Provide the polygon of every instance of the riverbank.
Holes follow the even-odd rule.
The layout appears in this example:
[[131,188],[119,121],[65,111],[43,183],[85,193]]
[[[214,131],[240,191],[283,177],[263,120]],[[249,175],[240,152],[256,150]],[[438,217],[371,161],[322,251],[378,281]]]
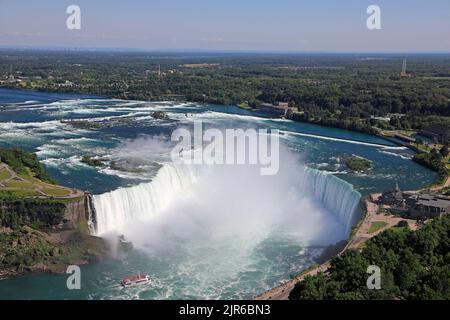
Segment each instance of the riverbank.
[[[120,101],[78,101],[75,96],[66,106],[66,101],[59,102],[63,107],[48,108],[49,104],[43,104],[41,110],[35,111],[25,103],[14,106],[21,114],[5,115],[5,138],[8,133],[33,135],[43,140],[29,146],[30,150],[43,150],[40,156],[54,177],[66,185],[70,185],[99,195],[128,183],[123,181],[116,182],[113,175],[101,175],[97,169],[80,163],[80,159],[85,155],[101,158],[114,148],[114,144],[105,146],[104,141],[122,141],[131,137],[121,133],[142,132],[161,133],[152,121],[140,120],[138,128],[134,128],[134,123],[117,125],[114,136],[109,129],[95,129],[73,130],[66,124],[58,124],[58,129],[48,126],[52,133],[51,139],[41,135],[42,129],[57,116],[59,120],[70,120],[75,116],[95,121],[100,117],[110,115],[113,109],[116,117],[128,117],[137,110],[145,113],[140,115],[148,117],[159,104],[145,104],[145,110],[141,103],[134,104]],[[401,181],[412,189],[422,186],[421,181],[433,181],[429,171],[420,167],[405,157],[400,157],[393,154],[402,151],[389,143],[390,148],[383,148],[383,142],[366,135],[358,135],[342,130],[328,129],[313,125],[295,123],[291,121],[263,120],[253,117],[239,117],[239,115],[247,116],[248,113],[225,106],[202,106],[197,108],[168,104],[167,109],[179,113],[181,122],[169,128],[174,128],[185,125],[183,114],[187,111],[195,113],[185,122],[190,122],[199,114],[199,120],[206,114],[215,121],[220,120],[228,127],[240,127],[243,120],[292,132],[284,134],[285,138],[290,138],[297,150],[305,150],[310,158],[308,162],[320,168],[321,164],[327,162],[329,166],[337,165],[340,172],[348,171],[340,159],[335,159],[335,155],[342,154],[366,156],[380,166],[375,166],[372,176],[365,176],[349,172],[341,177],[359,190],[379,190],[395,185],[395,181]],[[167,264],[159,264],[160,256],[154,259],[142,256],[134,259],[127,257],[126,267],[116,267],[122,262],[113,262],[109,271],[112,275],[107,279],[120,279],[125,274],[131,273],[148,265],[148,272],[157,279],[165,281],[167,290],[191,293],[193,284],[197,288],[198,284],[193,283],[185,286],[178,285],[187,279],[174,277],[177,272],[177,261],[167,260]],[[272,284],[289,277],[298,261],[289,249],[281,252],[277,260],[268,255],[264,262],[270,265],[271,274],[266,283]],[[251,281],[253,288],[248,288],[248,282],[237,283],[230,295],[216,295],[223,298],[248,298],[254,294],[260,279],[255,276]],[[85,267],[92,279],[105,280],[104,270],[97,270],[95,265]],[[205,287],[197,292],[196,298],[210,297],[210,291]],[[33,117],[37,123],[28,125],[25,132],[20,123]],[[146,198],[145,193],[138,193],[133,190],[134,203]],[[164,197],[174,191],[172,184],[168,184],[162,193]],[[193,268],[189,274],[205,275],[202,270]],[[151,291],[145,298],[155,298],[158,290]],[[72,151],[69,146],[83,147],[83,151]],[[133,207],[125,212],[135,215],[138,211]],[[229,287],[229,279],[223,279],[224,286]],[[94,286],[91,290],[95,291],[107,289]],[[336,137],[332,139],[317,139],[324,136]],[[43,275],[42,279],[60,278]],[[178,270],[185,269],[185,263],[181,263]],[[342,197],[337,197],[338,204],[342,202]],[[236,263],[237,269],[245,264]],[[201,259],[203,252],[194,258]],[[271,200],[272,194],[263,198]],[[24,96],[23,101],[33,100]],[[159,131],[147,131],[148,127]],[[23,140],[16,140],[15,143],[21,144]],[[362,142],[353,143],[352,138]],[[305,132],[309,135],[294,135]],[[147,213],[143,212],[141,217],[145,218]],[[254,202],[257,208],[260,200]],[[103,221],[111,218],[105,215]],[[66,137],[68,130],[72,135]],[[48,155],[49,145],[52,153]],[[21,127],[16,129],[15,122]],[[234,112],[238,116],[229,116]],[[186,297],[178,293],[177,297]],[[397,167],[404,168],[398,172]],[[167,297],[175,297],[169,293]],[[346,191],[348,186],[342,186]],[[358,196],[354,201],[360,201]],[[310,258],[309,254],[303,260]],[[276,262],[283,261],[283,265]],[[408,176],[413,176],[414,181]],[[96,105],[105,106],[100,108]]]
[[101,238],[91,236],[75,229],[59,231],[39,230],[25,225],[18,228],[0,228],[0,257],[2,261],[0,265],[0,280],[22,276],[32,273],[45,273],[60,274],[65,273],[69,265],[83,265],[101,261],[109,256],[109,245]]
[[[384,215],[378,214],[379,210],[378,205],[374,202],[381,194],[372,194],[369,199],[364,200],[365,208],[365,213],[363,218],[352,233],[344,249],[335,256],[339,256],[349,250],[359,250],[365,242],[382,232],[397,225],[401,220],[406,220],[411,230],[416,230],[419,226],[415,220],[401,218],[391,215]],[[253,298],[256,300],[288,300],[290,293],[295,286],[297,282],[302,281],[307,276],[313,276],[321,272],[326,273],[330,265],[332,258],[327,261],[319,265],[314,266],[304,271],[294,278],[281,284],[278,286],[264,292]],[[378,223],[383,223],[383,227],[379,228],[375,231],[370,230],[372,225]]]
[[[404,218],[390,214],[381,214],[379,205],[376,203],[382,193],[374,193],[364,200],[365,210],[364,216],[353,231],[348,240],[346,245],[343,250],[322,264],[313,266],[304,271],[294,278],[262,293],[254,298],[256,300],[288,300],[289,294],[298,282],[304,280],[306,276],[313,276],[321,272],[326,273],[330,266],[330,262],[334,257],[339,256],[349,250],[360,250],[363,246],[365,242],[386,230],[397,226],[402,221],[406,221],[410,230],[414,231],[422,227],[423,223],[419,224],[416,220]],[[450,186],[450,175],[443,184],[429,188],[425,188],[418,190],[408,192],[418,192],[426,190],[437,192]]]
[[79,190],[61,186],[53,182],[35,156],[15,147],[14,149],[0,149],[0,153],[4,162],[0,162],[0,279],[19,276],[33,272],[40,272],[61,273],[65,272],[68,265],[80,265],[102,260],[109,255],[109,246],[104,239],[90,235],[90,220],[95,220],[90,209],[89,195]]

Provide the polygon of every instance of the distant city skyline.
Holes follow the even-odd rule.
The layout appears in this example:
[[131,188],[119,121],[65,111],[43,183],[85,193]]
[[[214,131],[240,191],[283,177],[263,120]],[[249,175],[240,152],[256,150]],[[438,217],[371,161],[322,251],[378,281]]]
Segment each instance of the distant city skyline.
[[[400,0],[396,1],[380,0],[325,0],[321,1],[305,0],[232,0],[222,1],[200,0],[158,0],[98,1],[76,0],[0,0],[0,47],[82,48],[94,48],[98,49],[119,48],[134,50],[169,51],[235,51],[268,52],[344,52],[397,53],[450,52],[450,1],[446,0]],[[81,9],[81,30],[69,30],[66,26],[67,15],[66,8],[70,5],[78,5]],[[378,5],[381,9],[381,30],[367,30],[366,21],[369,16],[365,10],[371,5]]]

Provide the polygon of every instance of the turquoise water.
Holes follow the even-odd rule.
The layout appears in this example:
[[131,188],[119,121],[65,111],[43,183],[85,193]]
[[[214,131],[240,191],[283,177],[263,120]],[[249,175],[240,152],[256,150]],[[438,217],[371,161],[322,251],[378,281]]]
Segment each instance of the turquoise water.
[[[203,119],[205,128],[278,128],[281,132],[280,139],[299,159],[298,164],[328,172],[347,182],[361,194],[391,189],[397,181],[402,189],[415,189],[431,183],[436,177],[433,172],[414,163],[410,151],[377,137],[331,128],[270,118],[231,106],[205,105],[186,103],[127,101],[77,95],[56,94],[0,89],[0,145],[4,147],[17,145],[35,153],[59,183],[100,195],[118,188],[131,187],[152,181],[161,168],[159,149],[148,141],[150,137],[166,140],[173,130],[181,127],[192,128],[193,120]],[[251,221],[262,220],[260,224],[252,223],[239,232],[240,217],[227,212],[226,203],[241,198],[232,191],[234,182],[263,193],[278,183],[283,189],[288,178],[258,190],[263,182],[238,181],[243,174],[231,172],[232,182],[225,192],[230,194],[230,198],[215,197],[212,190],[199,189],[196,201],[184,199],[159,220],[144,221],[139,227],[131,226],[127,230],[138,245],[130,254],[117,256],[107,261],[82,267],[82,290],[66,290],[66,276],[36,274],[14,279],[0,280],[0,299],[106,299],[249,298],[311,265],[324,246],[345,238],[341,223],[330,211],[306,196],[295,199],[294,204],[306,208],[292,224],[299,226],[295,233],[270,225],[275,218],[259,207],[257,198],[241,199],[241,206],[255,207],[255,212],[248,212]],[[104,158],[143,169],[146,174],[136,174],[86,166],[80,160],[85,154]],[[370,175],[348,172],[340,157],[353,154],[373,160],[374,165]],[[138,272],[150,273],[154,281],[146,288],[123,289],[117,284],[123,276]],[[84,119],[99,124],[96,129],[76,128],[60,120]],[[167,112],[171,120],[163,121],[153,119],[150,114],[156,110]],[[274,210],[282,218],[282,225],[294,218],[288,215],[289,207]],[[143,140],[151,152],[152,157],[144,157],[139,153]],[[230,181],[217,174],[214,181],[225,186]],[[228,228],[223,229],[216,226],[216,220],[224,224],[233,221]],[[194,219],[194,227],[185,228]],[[215,208],[210,202],[219,203],[220,207]],[[179,213],[185,211],[189,219]],[[310,228],[318,231],[309,233]],[[346,183],[342,188],[349,188]]]

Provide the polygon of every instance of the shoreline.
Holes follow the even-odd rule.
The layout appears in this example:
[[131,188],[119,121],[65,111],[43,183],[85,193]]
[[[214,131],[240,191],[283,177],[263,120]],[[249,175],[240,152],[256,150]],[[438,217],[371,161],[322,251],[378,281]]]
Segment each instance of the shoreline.
[[[411,230],[416,230],[418,227],[415,220],[403,218],[391,215],[379,215],[378,212],[379,206],[372,201],[371,199],[379,197],[382,194],[376,193],[372,193],[368,199],[362,200],[365,205],[364,215],[351,233],[344,248],[340,252],[321,264],[312,266],[302,272],[294,278],[286,281],[277,286],[263,292],[254,297],[253,300],[288,300],[291,290],[295,287],[296,283],[301,281],[307,276],[313,276],[321,272],[326,272],[330,266],[331,260],[341,255],[349,250],[358,250],[363,243],[384,231],[395,226],[399,221],[406,220]],[[372,222],[382,221],[387,224],[376,232],[368,233]]]
[[[303,279],[306,275],[310,275],[315,272],[324,271],[328,268],[330,260],[346,251],[360,227],[364,224],[367,214],[363,212],[363,215],[357,224],[356,233],[352,232],[346,241],[345,248],[336,255],[332,255],[326,262],[314,267],[314,265],[307,269],[302,272],[293,279],[287,281],[279,285],[278,286],[256,296],[255,299],[260,299],[267,293],[277,289],[277,288],[282,287],[282,293],[287,289],[286,284],[289,283],[294,282],[294,286],[299,279]],[[356,132],[370,136],[378,137],[391,143],[398,146],[407,147],[417,153],[417,150],[411,148],[411,145],[408,143],[395,140],[381,134],[374,134],[347,129],[343,129],[338,127],[327,126],[320,124],[304,121],[299,121],[288,119],[292,122],[302,122],[319,126],[324,127],[335,128],[339,130],[351,132]],[[50,91],[46,91],[12,88],[4,88],[17,91],[22,91],[24,90],[34,92],[46,92],[59,94],[61,92]],[[24,273],[23,275],[42,271],[44,270],[34,270]],[[78,95],[78,93],[68,92],[63,93],[64,94],[69,94]],[[18,278],[23,274],[17,274]],[[0,279],[2,279],[2,275],[0,272]],[[354,141],[361,142],[363,141],[355,140]],[[359,202],[363,203],[363,199]],[[51,273],[55,273],[50,270],[49,271]],[[87,261],[85,264],[91,262]],[[387,144],[386,147],[390,147]],[[327,136],[323,135],[325,137],[329,137]],[[57,274],[59,272],[54,272]]]
[[[363,243],[384,231],[393,227],[402,220],[406,220],[411,230],[416,230],[420,227],[415,220],[401,217],[390,214],[388,215],[379,215],[379,206],[375,202],[381,195],[381,193],[373,193],[359,201],[364,204],[365,209],[362,217],[357,223],[346,241],[346,245],[339,253],[334,255],[326,261],[320,264],[311,266],[298,274],[297,276],[263,292],[253,297],[253,300],[288,300],[289,294],[294,287],[296,283],[302,281],[307,275],[312,276],[320,272],[326,272],[330,265],[332,259],[341,255],[349,250],[358,250]],[[436,187],[430,186],[415,190],[410,190],[407,192],[418,192],[426,190],[437,191],[450,186],[450,176],[447,176],[446,180],[441,184]],[[369,233],[369,229],[373,222],[386,222],[385,226],[373,233]]]
[[[310,121],[302,120],[297,120],[285,118],[284,119],[299,123],[305,123],[327,128],[331,128],[368,135],[369,136],[377,137],[394,144],[394,145],[406,147],[416,152],[416,153],[421,151],[408,143],[399,141],[388,136],[378,133],[373,133],[362,131],[341,128],[337,126],[331,126],[323,124]],[[38,88],[34,89],[18,88],[14,86],[8,86],[0,85],[0,89],[41,93],[45,93],[67,95],[73,95],[86,96],[93,99],[122,99],[111,95],[105,95],[89,94],[84,92],[70,91],[58,91]],[[242,107],[238,105],[228,105],[233,106],[247,111],[256,113],[258,110],[250,107],[246,108]],[[201,105],[206,102],[189,101],[168,100],[166,101],[173,102],[184,102],[197,103]],[[145,100],[127,99],[123,100],[137,101],[158,102],[158,100]],[[274,116],[267,112],[267,118],[273,118],[278,119],[284,117]],[[324,137],[329,137],[334,138],[334,137],[324,135]],[[353,141],[360,142],[364,141],[355,140]],[[205,104],[214,104],[207,102]]]
[[[341,128],[337,126],[331,126],[310,121],[284,118],[285,119],[295,123],[305,123],[322,127],[335,129],[363,134],[374,137],[378,137],[395,145],[409,148],[411,150],[417,153],[422,151],[408,143],[403,142],[386,135],[379,133],[373,133],[362,131]],[[89,94],[84,92],[68,91],[57,91],[39,88],[35,89],[18,88],[14,86],[8,86],[0,85],[0,89],[31,92],[67,95],[74,95],[85,96],[92,99],[122,99],[111,95],[105,95]],[[201,104],[212,104],[214,103],[180,100],[166,100],[170,102],[184,102]],[[229,105],[254,113],[258,112],[258,110],[250,107],[246,108],[236,105]],[[158,100],[146,100],[124,99],[125,100],[135,101],[158,102]],[[282,117],[272,115],[267,112],[267,118],[281,119]],[[334,137],[323,135],[325,137],[334,138]],[[358,142],[365,142],[358,140],[352,140]],[[388,147],[391,145],[385,145]],[[258,117],[265,118],[260,116]]]

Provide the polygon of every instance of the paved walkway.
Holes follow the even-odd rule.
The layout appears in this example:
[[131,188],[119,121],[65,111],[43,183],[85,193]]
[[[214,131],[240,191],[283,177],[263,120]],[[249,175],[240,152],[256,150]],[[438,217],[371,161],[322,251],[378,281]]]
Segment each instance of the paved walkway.
[[432,191],[438,191],[442,189],[446,188],[450,186],[450,177],[449,175],[443,185],[438,185],[440,186],[433,187],[428,190]]
[[[39,197],[63,199],[70,199],[79,197],[84,196],[84,192],[80,190],[57,185],[53,185],[39,180],[39,184],[34,184],[34,191],[41,195]],[[0,171],[4,170],[8,171],[9,175],[7,179],[0,181],[0,187],[8,187],[4,184],[12,180],[16,180],[24,182],[32,182],[17,175],[15,171],[10,168],[6,163],[0,162]],[[45,193],[44,190],[45,187],[52,188],[56,188],[65,190],[70,194],[64,195],[50,195]]]
[[[366,209],[366,215],[360,226],[348,243],[344,251],[347,249],[351,249],[355,250],[361,247],[362,243],[384,231],[397,225],[400,221],[404,220],[407,221],[408,225],[411,230],[416,230],[419,226],[416,221],[417,220],[407,219],[389,214],[378,213],[380,209],[378,205],[371,201],[365,201]],[[383,222],[387,224],[378,230],[374,232],[369,233],[370,228],[374,222]],[[372,199],[375,200],[381,195],[379,194],[372,195]]]
[[308,275],[313,276],[320,272],[326,272],[330,265],[329,262],[327,262],[310,270],[300,275],[295,278],[284,283],[261,294],[255,297],[254,300],[288,300],[289,293],[291,292],[294,287],[296,283],[304,279]]

